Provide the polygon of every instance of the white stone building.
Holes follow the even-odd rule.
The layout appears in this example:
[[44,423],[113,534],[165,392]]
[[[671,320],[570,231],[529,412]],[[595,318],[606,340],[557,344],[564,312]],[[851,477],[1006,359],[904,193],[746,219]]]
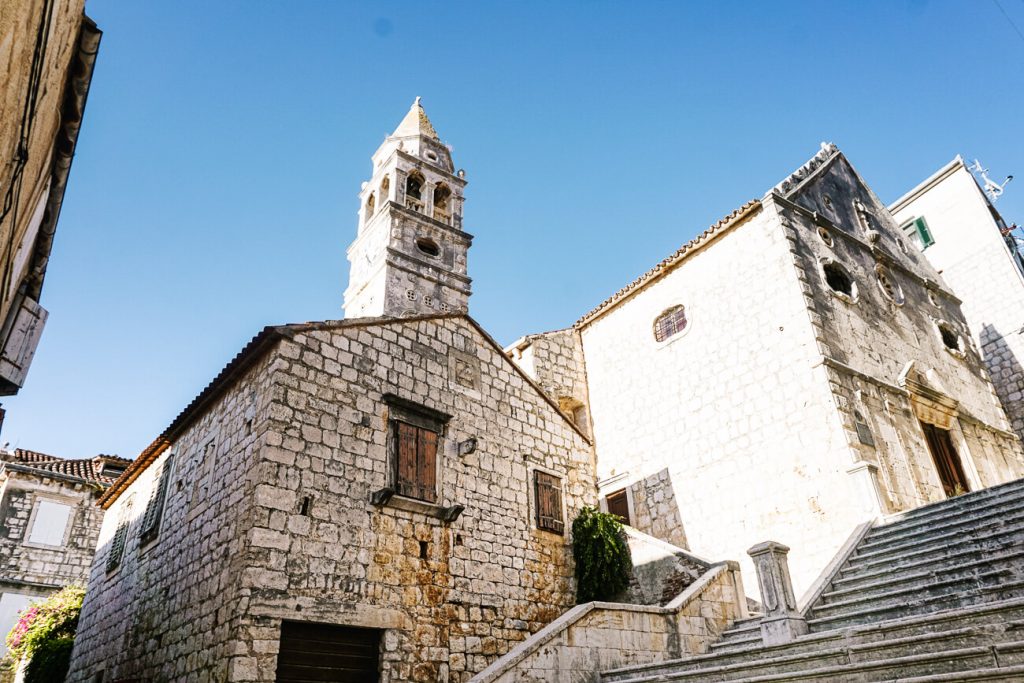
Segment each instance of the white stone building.
[[23,449],[0,451],[0,655],[7,649],[3,639],[17,621],[17,611],[69,584],[86,581],[93,558],[103,514],[96,504],[99,497],[127,467],[130,461],[113,456],[98,456],[92,459],[70,460]]
[[[1024,475],[1021,448],[995,395],[954,294],[920,252],[911,246],[884,206],[834,145],[826,145],[810,162],[763,197],[745,204],[578,320],[571,330],[523,338],[507,350],[541,385],[553,387],[560,402],[588,404],[603,503],[643,531],[708,557],[743,559],[744,575],[753,576],[745,550],[769,538],[793,546],[790,561],[797,590],[806,589],[859,523]],[[585,388],[566,379],[585,376]]]
[[890,210],[911,243],[920,249],[963,303],[963,312],[999,396],[1017,434],[1024,438],[1024,283],[1024,262],[1006,222],[986,195],[961,157],[957,157],[891,205]]

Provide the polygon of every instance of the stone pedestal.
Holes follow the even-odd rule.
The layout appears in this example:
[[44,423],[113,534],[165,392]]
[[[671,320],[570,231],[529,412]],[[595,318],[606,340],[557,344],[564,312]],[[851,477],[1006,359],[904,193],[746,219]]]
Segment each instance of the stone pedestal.
[[764,645],[774,645],[788,642],[799,636],[808,632],[807,623],[798,610],[788,566],[787,557],[790,548],[776,542],[768,541],[754,546],[748,550],[756,569],[764,613],[761,623],[761,632]]

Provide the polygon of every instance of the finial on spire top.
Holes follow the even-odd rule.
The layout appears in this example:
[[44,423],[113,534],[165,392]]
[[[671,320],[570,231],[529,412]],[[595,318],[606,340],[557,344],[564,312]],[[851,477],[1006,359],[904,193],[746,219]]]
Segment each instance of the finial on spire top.
[[392,135],[399,137],[421,135],[435,139],[440,139],[429,120],[421,104],[421,98],[417,95],[411,108]]

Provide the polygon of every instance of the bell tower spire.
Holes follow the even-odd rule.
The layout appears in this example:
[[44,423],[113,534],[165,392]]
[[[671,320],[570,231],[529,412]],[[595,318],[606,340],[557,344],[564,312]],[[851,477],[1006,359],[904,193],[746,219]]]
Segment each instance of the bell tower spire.
[[441,141],[417,97],[408,112],[391,135],[387,136],[372,158],[373,172],[370,180],[361,186],[358,234],[346,253],[351,266],[349,283],[344,296],[345,317],[396,317],[434,313],[467,312],[472,280],[467,275],[467,253],[473,237],[462,230],[463,193],[466,183],[463,170],[455,170],[449,149]]

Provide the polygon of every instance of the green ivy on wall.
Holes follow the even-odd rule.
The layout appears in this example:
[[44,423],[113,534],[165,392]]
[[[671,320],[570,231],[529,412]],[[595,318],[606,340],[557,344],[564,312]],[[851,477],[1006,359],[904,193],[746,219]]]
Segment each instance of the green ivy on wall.
[[601,512],[593,508],[584,507],[572,523],[573,547],[577,585],[577,604],[598,600],[610,600],[618,596],[630,585],[632,563],[629,549],[621,523],[616,515]]

